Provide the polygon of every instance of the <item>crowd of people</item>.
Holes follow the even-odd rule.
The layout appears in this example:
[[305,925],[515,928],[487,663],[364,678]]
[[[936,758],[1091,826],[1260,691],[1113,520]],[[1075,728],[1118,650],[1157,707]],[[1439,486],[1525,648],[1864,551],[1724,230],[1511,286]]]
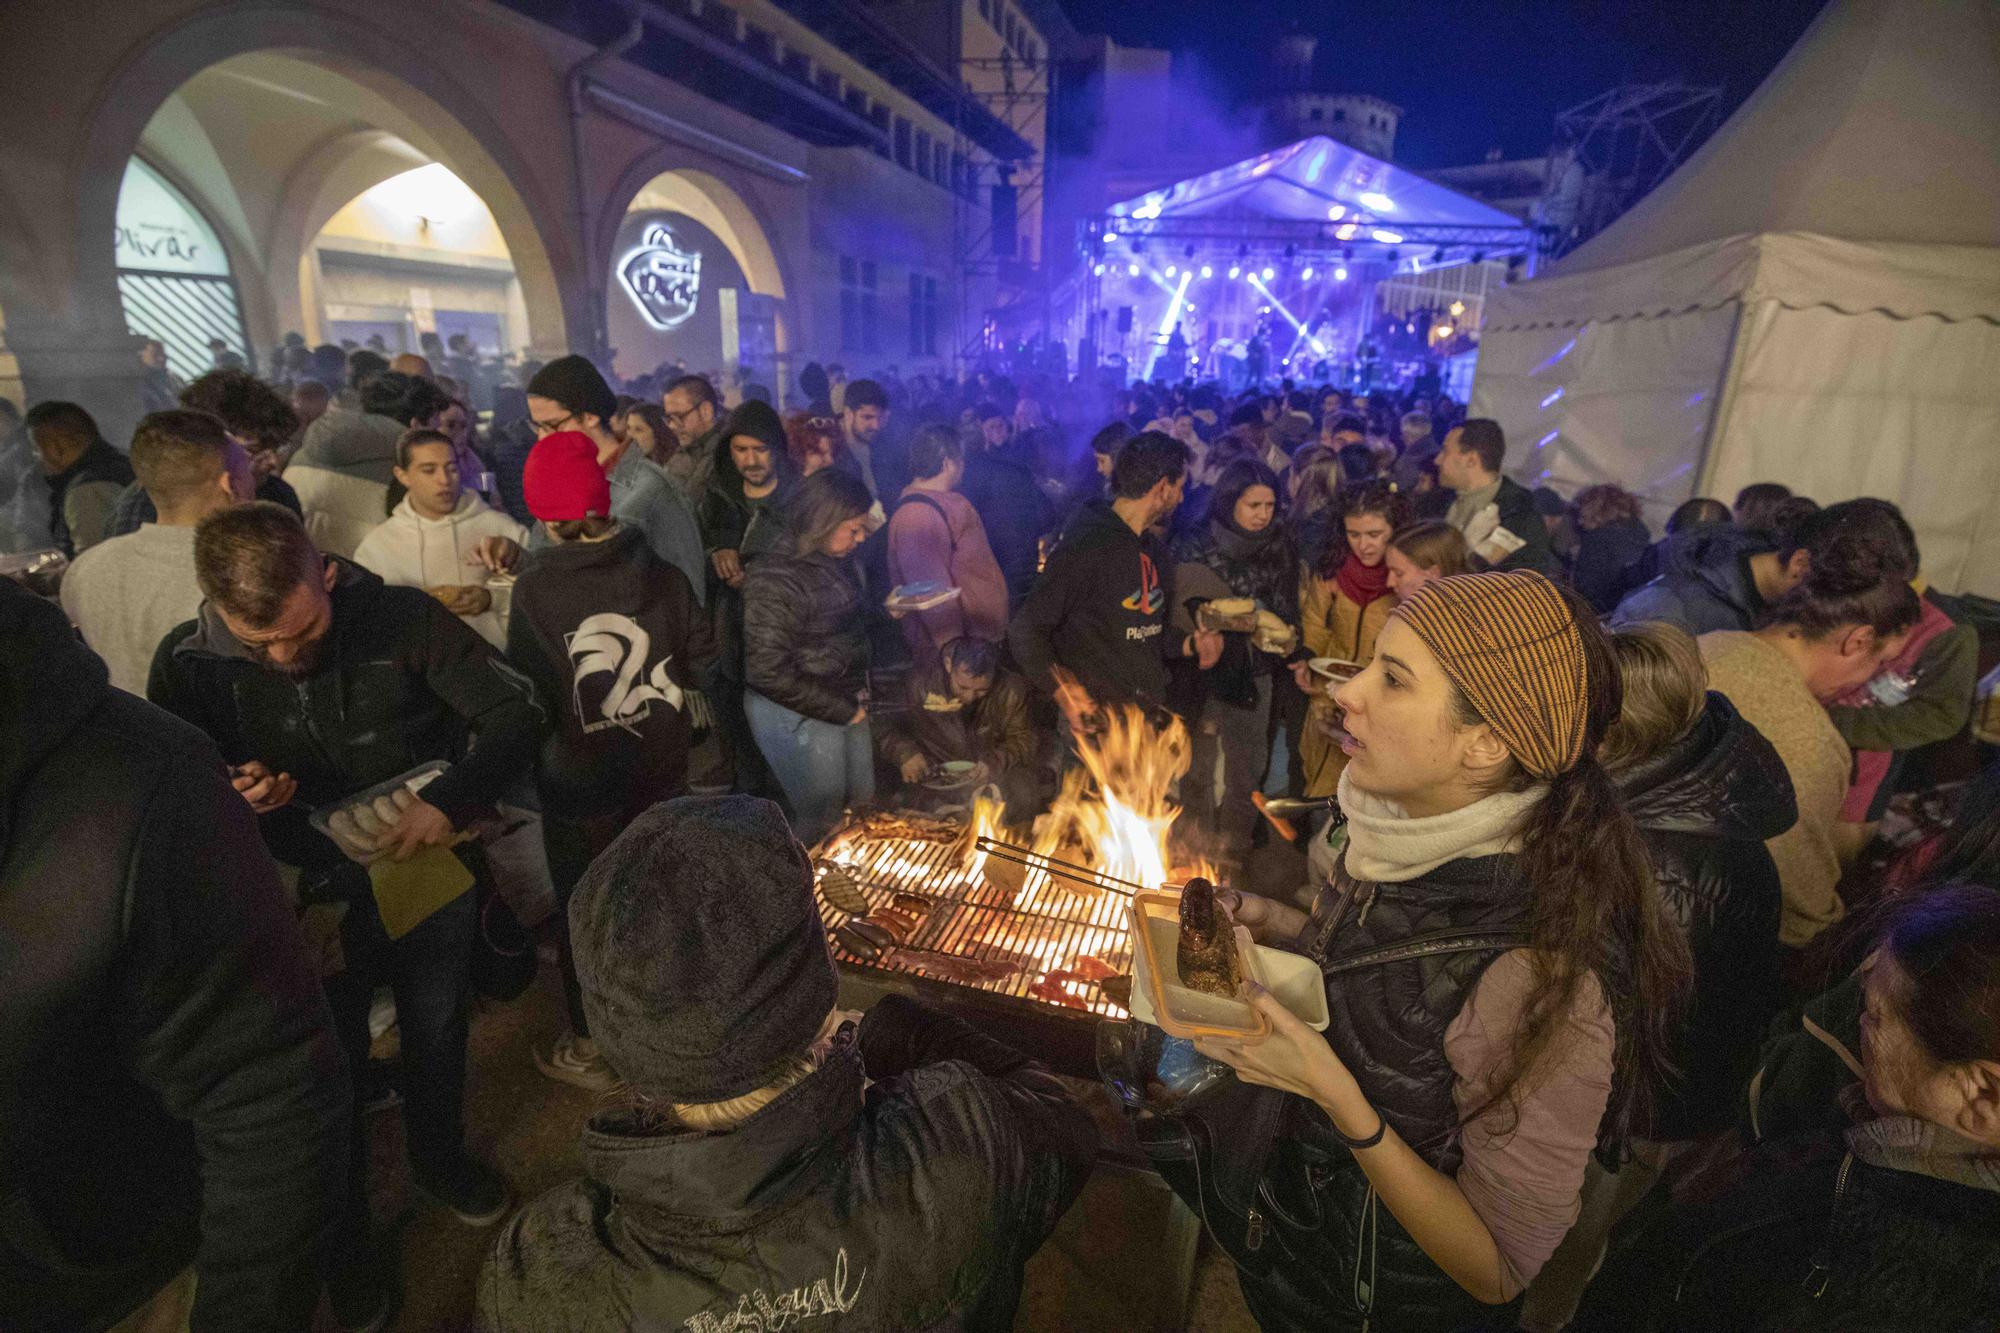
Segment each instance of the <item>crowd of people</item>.
[[[912,1000],[841,1009],[807,849],[871,802],[946,810],[990,784],[1011,826],[1031,822],[1115,716],[1188,730],[1176,841],[1213,863],[1236,921],[1322,968],[1333,1022],[1319,1033],[1260,991],[1269,1041],[1196,1045],[1237,1076],[1131,1109],[1140,1144],[1229,1257],[1264,1329],[1978,1327],[2000,1307],[2000,779],[1968,784],[1947,830],[1872,873],[1865,857],[1917,751],[1965,731],[1978,676],[1978,635],[1924,579],[1915,533],[1886,499],[1817,504],[1773,482],[1680,506],[1656,541],[1637,495],[1605,483],[1567,498],[1510,477],[1504,430],[1448,400],[1303,387],[1138,384],[1115,392],[1045,374],[855,378],[810,364],[787,399],[678,372],[619,387],[580,354],[525,366],[512,385],[470,365],[295,343],[263,378],[236,364],[169,385],[122,446],[74,402],[34,403],[0,448],[15,545],[60,551],[58,586],[0,581],[1,1011],[0,1328],[104,1328],[177,1289],[197,1329],[308,1328],[323,1292],[341,1329],[384,1328],[397,1298],[393,1255],[369,1212],[368,1115],[400,1105],[412,1186],[495,1240],[476,1297],[485,1328],[1012,1327],[1024,1266],[1083,1188],[1102,1132],[1070,1085],[993,1036]],[[540,1071],[602,1098],[584,1134],[585,1179],[523,1205],[465,1142],[468,1022],[475,993],[510,1000],[533,981],[539,938],[552,946],[568,1024],[534,1052]],[[392,1072],[370,1058],[386,990],[400,1043]],[[378,829],[358,844],[331,817],[359,800]],[[1297,797],[1303,827],[1262,813],[1269,797]]]

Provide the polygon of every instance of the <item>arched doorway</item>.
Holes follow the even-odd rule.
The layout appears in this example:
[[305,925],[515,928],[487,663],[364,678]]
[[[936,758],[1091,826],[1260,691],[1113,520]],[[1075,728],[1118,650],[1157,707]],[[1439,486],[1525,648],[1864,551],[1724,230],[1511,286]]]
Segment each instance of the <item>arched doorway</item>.
[[[200,70],[169,93],[140,132],[135,163],[179,193],[211,226],[217,246],[240,280],[249,344],[268,351],[295,340],[381,346],[387,352],[428,349],[441,356],[452,337],[486,361],[564,342],[564,310],[540,226],[487,148],[425,94],[333,56],[261,51],[228,57]],[[209,335],[195,338],[197,360],[173,357],[182,375],[206,370]],[[181,324],[200,334],[198,313],[184,309]]]
[[479,365],[482,385],[490,379],[494,363],[522,352],[529,344],[529,324],[520,285],[504,235],[484,201],[442,163],[429,162],[381,180],[347,201],[319,226],[300,261],[301,312],[306,340],[370,346],[386,353],[421,352],[437,367]]
[[626,378],[682,372],[705,373],[725,392],[757,382],[782,395],[788,374],[786,284],[771,243],[749,204],[724,182],[702,171],[678,169],[657,174],[636,189],[626,206],[609,249],[611,271],[606,286],[608,340],[617,373]]
[[[412,31],[356,22],[328,6],[204,11],[146,40],[101,87],[80,152],[75,236],[110,235],[119,179],[135,154],[170,177],[207,215],[233,262],[251,346],[269,349],[288,331],[305,332],[307,301],[302,264],[325,222],[365,190],[414,167],[440,162],[488,207],[515,271],[526,334],[516,340],[540,355],[567,347],[571,326],[588,327],[576,282],[578,248],[556,182],[565,173],[528,158],[491,100],[432,59]],[[116,287],[112,249],[79,242],[71,290],[81,303]],[[419,12],[410,21],[420,29],[430,18]]]
[[118,290],[128,330],[159,341],[166,350],[169,364],[190,372],[229,356],[241,364],[255,364],[230,259],[213,225],[185,194],[141,156],[128,161],[118,200],[115,246]]

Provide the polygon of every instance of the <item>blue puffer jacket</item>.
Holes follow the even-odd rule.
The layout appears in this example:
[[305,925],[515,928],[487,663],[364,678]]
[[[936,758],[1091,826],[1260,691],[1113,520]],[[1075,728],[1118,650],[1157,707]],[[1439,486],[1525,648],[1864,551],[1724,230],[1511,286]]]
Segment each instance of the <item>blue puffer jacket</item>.
[[1622,599],[1608,620],[1613,629],[1646,620],[1670,623],[1696,636],[1715,630],[1751,630],[1763,604],[1749,572],[1748,557],[1772,550],[1769,537],[1719,525],[1695,528],[1668,541],[1660,575]]

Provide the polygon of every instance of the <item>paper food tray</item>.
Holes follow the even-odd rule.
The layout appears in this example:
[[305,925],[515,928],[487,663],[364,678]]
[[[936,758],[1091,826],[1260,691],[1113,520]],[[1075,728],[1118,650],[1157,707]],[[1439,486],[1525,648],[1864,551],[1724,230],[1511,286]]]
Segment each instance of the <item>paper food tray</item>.
[[[1255,967],[1263,974],[1265,985],[1286,1009],[1315,1031],[1325,1031],[1330,1020],[1323,977],[1318,966],[1310,958],[1254,943]],[[1141,1021],[1164,1029],[1154,1010],[1149,988],[1135,976],[1130,1013]]]
[[[1179,985],[1176,958],[1180,930],[1178,893],[1144,891],[1134,895],[1128,909],[1135,948],[1134,1013],[1140,992],[1146,995],[1153,1022],[1171,1035],[1190,1038],[1212,1037],[1257,1043],[1270,1035],[1270,1020],[1244,1000],[1204,994]],[[1246,978],[1262,983],[1257,957],[1246,929],[1236,926],[1236,939]]]

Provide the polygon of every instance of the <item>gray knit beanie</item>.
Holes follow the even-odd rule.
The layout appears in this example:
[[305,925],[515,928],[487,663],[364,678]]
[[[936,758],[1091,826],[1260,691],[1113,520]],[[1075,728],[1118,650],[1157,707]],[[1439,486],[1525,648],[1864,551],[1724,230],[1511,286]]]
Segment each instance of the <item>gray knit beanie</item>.
[[770,1084],[789,1059],[805,1052],[835,1002],[836,974],[811,887],[811,864],[776,805],[765,799],[737,796],[679,798],[656,805],[633,821],[583,875],[568,908],[572,948],[592,1037],[618,1074],[641,1093],[684,1104],[726,1101]]

